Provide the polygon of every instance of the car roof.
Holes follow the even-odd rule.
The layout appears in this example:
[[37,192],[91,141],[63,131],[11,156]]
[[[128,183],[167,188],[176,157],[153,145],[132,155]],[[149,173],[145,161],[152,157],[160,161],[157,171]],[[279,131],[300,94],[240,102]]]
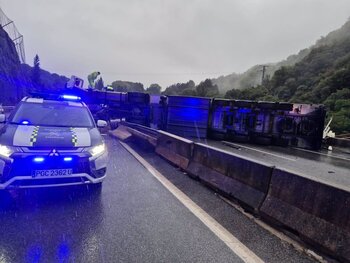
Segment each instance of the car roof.
[[22,99],[22,102],[32,103],[45,104],[56,104],[72,106],[81,107],[86,107],[86,106],[83,102],[79,101],[72,101],[61,99],[48,99],[32,97],[26,97]]

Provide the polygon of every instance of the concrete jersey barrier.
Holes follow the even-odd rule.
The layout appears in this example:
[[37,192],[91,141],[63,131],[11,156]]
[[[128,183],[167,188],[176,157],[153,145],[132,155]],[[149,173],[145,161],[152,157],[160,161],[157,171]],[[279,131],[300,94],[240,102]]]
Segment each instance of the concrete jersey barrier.
[[[345,186],[332,185],[291,172],[270,166],[263,163],[203,144],[193,142],[184,138],[162,131],[158,131],[155,151],[170,162],[180,167],[192,175],[198,177],[203,181],[218,190],[236,199],[245,207],[260,215],[264,220],[289,230],[298,235],[301,239],[322,251],[344,262],[350,262],[350,190]],[[141,132],[129,128],[125,129],[140,139],[146,140],[149,138],[145,134],[141,136]]]
[[144,142],[145,142],[154,147],[157,145],[157,138],[144,133],[132,128],[128,127],[127,126],[127,130],[134,136],[138,139],[139,139]]
[[350,262],[350,192],[343,189],[320,182],[309,179],[291,172],[278,169],[274,169],[268,194],[260,210],[260,214],[266,219],[273,222],[286,227],[298,233],[303,240],[336,257],[342,261]]
[[162,131],[159,131],[157,141],[156,149],[156,153],[167,159],[167,160],[183,169],[187,169],[189,163],[192,156],[193,142],[190,140]]
[[133,135],[128,131],[126,126],[120,125],[119,125],[117,129],[109,131],[109,133],[111,136],[116,138],[120,140],[125,142],[126,141]]
[[247,159],[241,157],[237,155],[221,150],[202,144],[198,144],[194,144],[193,157],[186,171],[192,175],[199,177],[199,178],[215,188],[233,197],[245,206],[256,212],[257,212],[267,194],[273,167]]

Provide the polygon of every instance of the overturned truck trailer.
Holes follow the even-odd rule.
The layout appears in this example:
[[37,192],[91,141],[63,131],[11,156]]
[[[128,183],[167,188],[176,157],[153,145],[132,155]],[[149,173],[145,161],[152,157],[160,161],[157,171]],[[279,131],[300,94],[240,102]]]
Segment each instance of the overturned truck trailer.
[[324,105],[282,103],[240,100],[215,99],[183,96],[152,96],[148,94],[136,92],[116,92],[81,89],[83,88],[75,86],[69,90],[83,99],[90,108],[96,118],[105,120],[120,119],[145,126],[164,130],[180,136],[192,138],[208,138],[220,140],[229,140],[239,142],[247,142],[268,145],[291,146],[309,149],[318,150],[321,146],[326,113]]
[[137,92],[117,92],[103,91],[88,89],[84,89],[75,87],[70,89],[70,91],[81,98],[89,107],[95,119],[103,119],[109,122],[115,119],[121,119],[128,122],[135,123],[145,126],[150,126],[150,96],[151,95]]
[[209,128],[209,137],[216,139],[223,139],[241,142],[249,142],[266,145],[270,144],[284,146],[292,146],[309,149],[319,149],[322,144],[322,139],[326,112],[323,105],[300,104],[273,102],[264,102],[235,100],[213,99],[211,109],[211,118]]

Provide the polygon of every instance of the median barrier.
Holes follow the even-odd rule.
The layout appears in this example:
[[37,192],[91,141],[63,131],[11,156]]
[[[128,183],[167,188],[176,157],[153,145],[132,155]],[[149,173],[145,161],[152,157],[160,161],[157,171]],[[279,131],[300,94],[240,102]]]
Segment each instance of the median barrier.
[[273,223],[286,228],[299,235],[301,239],[315,246],[325,252],[343,261],[350,262],[350,190],[340,186],[329,185],[325,183],[310,179],[295,173],[275,168],[273,172],[269,189],[268,194],[260,209],[260,213],[263,218]]
[[110,130],[109,133],[112,137],[114,137],[122,141],[127,141],[130,137],[131,139],[132,134],[128,131],[126,126],[120,125],[114,130]]
[[228,195],[233,197],[241,203],[244,207],[257,212],[267,194],[273,167],[248,159],[243,158],[237,155],[202,144],[198,144],[194,144],[193,157],[186,171],[191,175],[199,177],[200,179],[216,189]]
[[[186,139],[163,131],[158,131],[158,136],[155,142],[155,151],[170,162],[182,168],[191,175],[199,178],[205,183],[236,200],[244,207],[259,215],[266,221],[288,230],[297,235],[304,241],[325,253],[345,262],[350,262],[350,189],[346,186],[332,185],[272,166],[222,150]],[[120,127],[119,132],[123,134],[125,130],[133,135],[146,140],[148,135],[129,127]]]
[[160,155],[172,163],[180,167],[181,168],[186,170],[192,156],[193,145],[194,143],[190,140],[162,131],[158,131],[158,135],[156,149],[155,148],[156,153]]
[[131,127],[127,127],[127,131],[131,133],[135,138],[144,142],[145,142],[153,147],[156,147],[157,143],[157,138],[140,131],[132,128]]
[[120,123],[123,125],[129,127],[142,133],[145,134],[149,135],[153,137],[157,137],[158,135],[158,130],[145,126],[138,124],[127,122],[124,121]]

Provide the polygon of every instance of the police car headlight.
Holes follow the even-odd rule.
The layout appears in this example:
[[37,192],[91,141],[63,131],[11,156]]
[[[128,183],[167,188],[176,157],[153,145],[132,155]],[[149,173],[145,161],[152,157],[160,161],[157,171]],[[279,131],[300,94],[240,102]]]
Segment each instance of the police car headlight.
[[8,157],[13,153],[15,152],[15,148],[3,145],[0,145],[0,156],[7,157]]
[[103,154],[106,150],[105,144],[103,143],[101,144],[100,144],[96,146],[92,147],[88,150],[93,157]]

